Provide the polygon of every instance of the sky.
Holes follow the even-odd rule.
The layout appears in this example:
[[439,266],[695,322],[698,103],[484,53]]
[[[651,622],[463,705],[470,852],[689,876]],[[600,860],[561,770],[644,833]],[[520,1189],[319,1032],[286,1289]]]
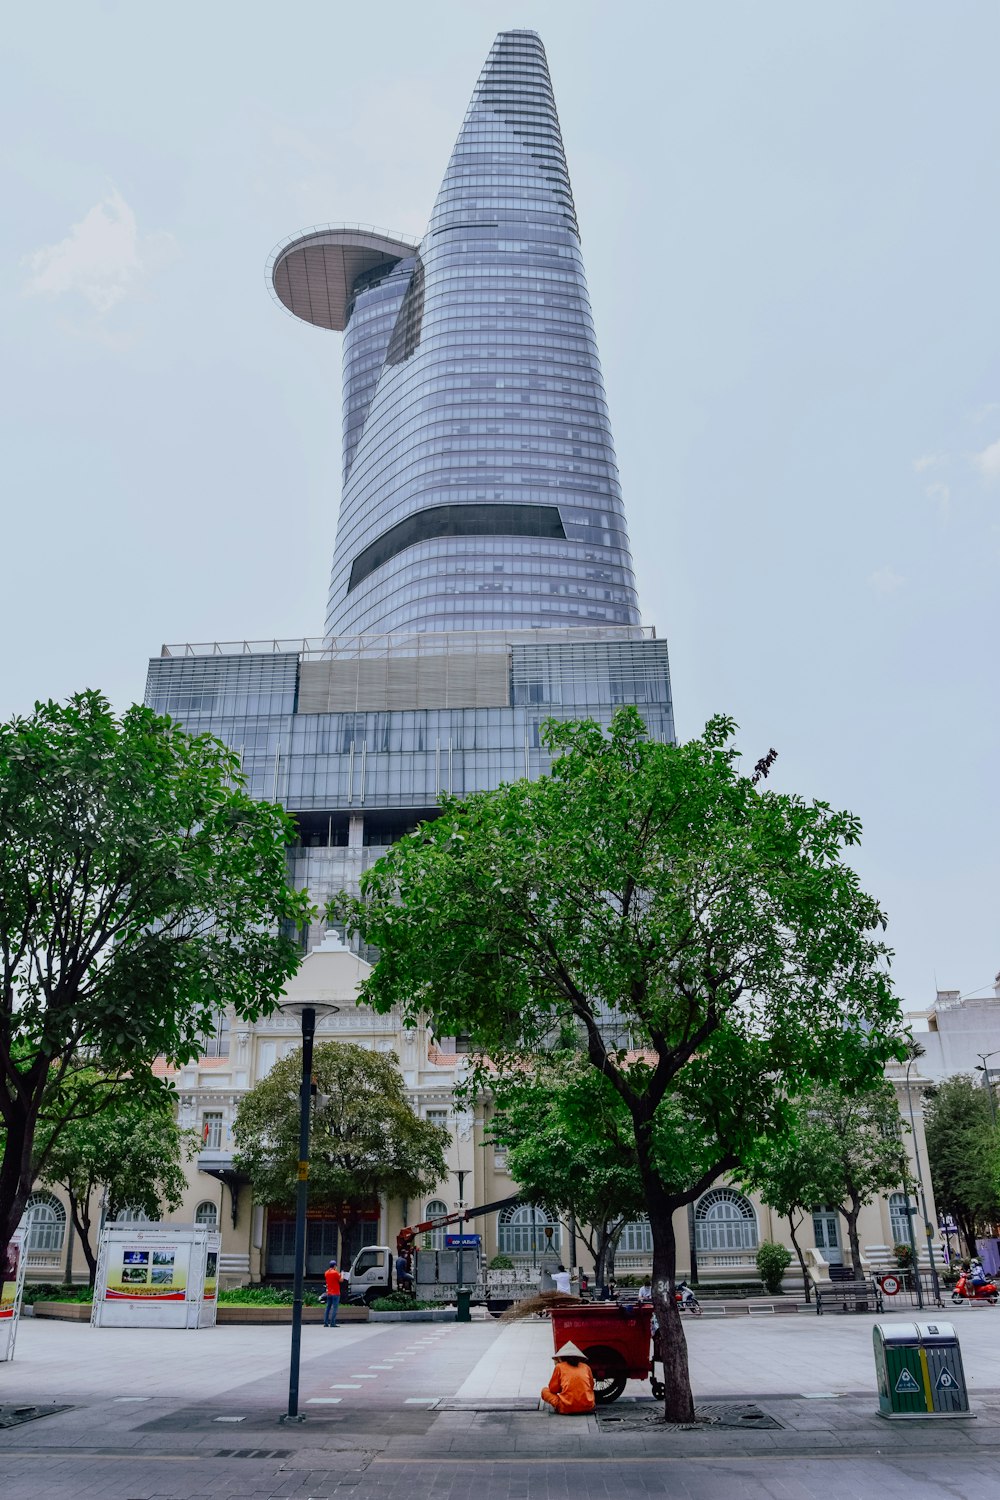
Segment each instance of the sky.
[[493,0],[384,0],[368,11],[303,0],[282,12],[257,0],[49,3],[9,11],[0,73],[4,362],[0,406],[3,465],[0,716],[95,686],[121,708],[142,697],[147,659],[167,643],[321,634],[340,488],[340,338],[291,319],[269,298],[263,270],[274,245],[315,223],[365,223],[420,237],[480,67],[498,29],[537,28],[548,51],[577,206],[645,619],[669,639],[679,735],[693,737],[712,713],[732,714],[748,761],[776,747],[774,786],[856,811],[866,830],[854,863],[888,913],[895,979],[907,1007],[930,1004],[936,987],[989,994],[1000,963],[997,576],[1000,569],[1000,350],[998,346],[1000,11],[994,0],[660,1]]

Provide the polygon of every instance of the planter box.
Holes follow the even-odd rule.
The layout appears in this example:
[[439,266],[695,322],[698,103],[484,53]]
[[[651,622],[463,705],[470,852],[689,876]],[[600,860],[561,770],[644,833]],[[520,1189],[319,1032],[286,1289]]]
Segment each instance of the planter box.
[[[261,1325],[276,1324],[291,1325],[293,1307],[286,1305],[269,1307],[265,1305],[220,1304],[217,1309],[217,1324]],[[341,1307],[338,1312],[338,1323],[357,1322],[367,1322],[369,1317],[367,1308]],[[305,1306],[303,1310],[303,1324],[322,1324],[325,1309],[320,1306]]]
[[77,1303],[57,1301],[39,1301],[33,1304],[33,1315],[40,1318],[49,1318],[67,1321],[90,1322],[92,1303]]
[[370,1322],[447,1322],[456,1320],[457,1312],[455,1308],[432,1309],[411,1311],[378,1311],[373,1309],[369,1311],[368,1318]]
[[[222,1304],[217,1307],[217,1324],[222,1325],[266,1325],[270,1324],[291,1325],[293,1307],[284,1305],[274,1306],[232,1305]],[[91,1316],[91,1303],[84,1304],[54,1301],[38,1301],[33,1306],[33,1315],[37,1317],[89,1323]],[[338,1322],[368,1322],[369,1313],[366,1308],[342,1307],[338,1314]],[[322,1324],[324,1308],[315,1306],[303,1307],[303,1323]]]

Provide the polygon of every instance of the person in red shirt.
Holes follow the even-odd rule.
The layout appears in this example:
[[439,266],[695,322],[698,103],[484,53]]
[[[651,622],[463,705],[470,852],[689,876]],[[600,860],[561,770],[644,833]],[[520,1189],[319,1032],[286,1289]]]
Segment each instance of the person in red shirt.
[[593,1412],[595,1408],[593,1372],[582,1350],[571,1341],[563,1345],[554,1356],[556,1362],[548,1386],[541,1390],[541,1399],[553,1408],[557,1414],[581,1414]]
[[326,1303],[324,1317],[324,1327],[338,1327],[337,1318],[341,1293],[341,1274],[337,1268],[337,1261],[332,1259],[324,1275],[326,1290]]

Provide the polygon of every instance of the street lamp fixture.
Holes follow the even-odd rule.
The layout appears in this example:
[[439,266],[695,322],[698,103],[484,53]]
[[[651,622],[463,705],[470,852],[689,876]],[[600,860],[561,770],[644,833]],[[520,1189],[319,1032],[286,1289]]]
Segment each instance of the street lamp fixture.
[[[939,1281],[933,1245],[933,1228],[928,1217],[925,1187],[915,1126],[914,1110],[910,1086],[910,1070],[920,1054],[916,1053],[908,1060],[905,1076],[905,1083],[911,1127],[914,1155],[930,1268],[934,1299],[938,1306],[942,1305]],[[919,1256],[915,1268],[918,1299],[918,1306],[923,1307],[923,1301],[919,1263]],[[913,1239],[911,1218],[911,1244]]]
[[302,1070],[300,1087],[299,1150],[297,1175],[292,1326],[288,1406],[287,1413],[281,1418],[281,1422],[301,1422],[305,1420],[299,1412],[299,1387],[308,1194],[310,1123],[313,1048],[317,1019],[339,1012],[340,1006],[319,1001],[287,1001],[280,1006],[283,1013],[300,1018],[302,1039]]

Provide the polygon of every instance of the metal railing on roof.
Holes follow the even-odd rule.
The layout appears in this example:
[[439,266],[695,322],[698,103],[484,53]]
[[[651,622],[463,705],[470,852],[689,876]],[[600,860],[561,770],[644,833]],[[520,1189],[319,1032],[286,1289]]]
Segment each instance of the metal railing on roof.
[[396,632],[358,636],[168,643],[161,645],[160,657],[187,657],[286,654],[296,654],[303,658],[329,660],[362,656],[464,654],[504,648],[513,644],[558,644],[615,641],[655,640],[655,626],[606,626],[549,626],[532,629],[464,630],[445,632]]

